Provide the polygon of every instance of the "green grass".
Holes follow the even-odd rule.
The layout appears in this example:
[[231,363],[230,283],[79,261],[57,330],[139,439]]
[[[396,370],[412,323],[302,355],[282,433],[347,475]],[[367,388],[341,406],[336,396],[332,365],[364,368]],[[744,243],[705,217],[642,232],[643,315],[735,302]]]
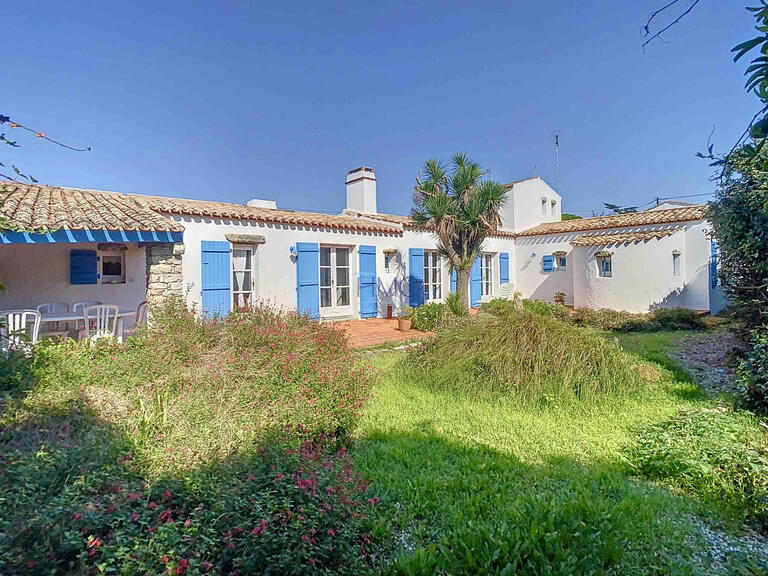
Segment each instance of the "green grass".
[[[673,418],[678,412],[715,406],[690,382],[690,377],[664,354],[681,333],[621,334],[621,345],[637,359],[655,359],[662,378],[632,398],[616,398],[575,411],[565,406],[538,409],[509,398],[484,399],[427,388],[398,367],[404,353],[381,355],[374,362],[384,377],[374,391],[357,434],[354,454],[360,470],[369,477],[384,500],[377,517],[381,538],[392,537],[388,527],[394,528],[389,571],[397,573],[618,574],[706,574],[713,570],[693,519],[697,514],[730,529],[737,529],[737,519],[709,503],[634,477],[624,454],[637,443],[638,431]],[[731,555],[726,560],[734,571],[740,566],[738,557]]]

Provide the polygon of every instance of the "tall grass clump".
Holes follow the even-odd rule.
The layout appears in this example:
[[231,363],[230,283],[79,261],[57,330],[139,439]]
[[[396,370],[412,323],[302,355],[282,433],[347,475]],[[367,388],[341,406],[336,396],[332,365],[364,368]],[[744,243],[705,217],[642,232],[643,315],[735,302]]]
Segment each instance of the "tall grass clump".
[[410,353],[403,367],[431,388],[472,396],[512,396],[541,405],[575,401],[593,401],[604,395],[624,395],[637,389],[640,384],[631,362],[618,346],[595,332],[574,327],[550,317],[543,316],[524,310],[497,317],[489,316],[466,319],[452,323],[439,331],[436,338]]

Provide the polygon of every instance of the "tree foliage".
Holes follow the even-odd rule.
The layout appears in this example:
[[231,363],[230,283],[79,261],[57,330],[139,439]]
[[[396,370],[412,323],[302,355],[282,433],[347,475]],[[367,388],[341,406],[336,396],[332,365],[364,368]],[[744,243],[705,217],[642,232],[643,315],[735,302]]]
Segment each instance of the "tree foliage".
[[496,232],[500,224],[500,210],[506,198],[507,190],[503,184],[484,178],[488,172],[465,154],[455,154],[449,165],[435,158],[428,160],[417,178],[414,194],[414,206],[410,215],[417,224],[432,229],[437,236],[439,252],[448,262],[451,269],[457,271],[457,290],[465,304],[469,306],[469,271],[480,251],[487,235]]

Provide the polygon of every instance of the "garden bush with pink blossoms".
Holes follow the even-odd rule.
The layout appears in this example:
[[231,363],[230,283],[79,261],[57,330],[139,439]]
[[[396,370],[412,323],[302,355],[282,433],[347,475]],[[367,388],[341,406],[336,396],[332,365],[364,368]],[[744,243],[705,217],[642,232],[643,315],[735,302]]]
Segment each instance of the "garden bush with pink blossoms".
[[344,445],[359,420],[374,374],[353,356],[342,333],[292,314],[265,307],[232,313],[225,319],[202,322],[176,301],[152,313],[150,327],[121,347],[101,346],[89,349],[68,344],[41,347],[33,357],[0,358],[0,574],[206,574],[301,573],[361,573],[368,567],[374,546],[368,516],[378,500],[356,472]]

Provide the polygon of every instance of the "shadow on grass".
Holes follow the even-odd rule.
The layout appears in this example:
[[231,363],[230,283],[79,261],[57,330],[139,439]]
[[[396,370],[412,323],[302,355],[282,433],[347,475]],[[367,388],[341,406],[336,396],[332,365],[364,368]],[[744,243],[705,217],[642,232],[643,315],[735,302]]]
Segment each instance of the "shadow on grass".
[[[627,475],[627,466],[585,465],[566,458],[552,459],[541,465],[529,465],[512,456],[472,442],[456,442],[433,430],[426,432],[426,422],[417,433],[394,433],[374,432],[358,442],[354,451],[359,470],[371,478],[376,491],[383,497],[383,505],[376,514],[378,536],[391,544],[384,558],[385,572],[404,574],[462,573],[487,574],[683,574],[706,573],[707,553],[697,540],[700,534],[689,518],[700,508],[697,503]],[[698,568],[692,566],[697,556]]]

